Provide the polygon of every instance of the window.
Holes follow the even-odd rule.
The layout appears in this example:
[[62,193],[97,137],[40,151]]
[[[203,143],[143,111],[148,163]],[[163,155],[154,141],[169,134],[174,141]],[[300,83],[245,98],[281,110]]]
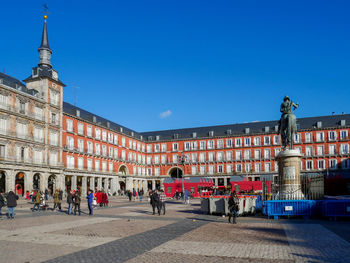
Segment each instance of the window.
[[91,126],[87,126],[87,135],[88,137],[92,137],[92,127]]
[[251,146],[251,138],[245,138],[244,141],[245,146]]
[[26,104],[23,102],[19,101],[19,112],[23,114],[25,114],[26,110],[25,112]]
[[226,165],[226,172],[229,173],[227,174],[232,173],[232,166],[233,165],[230,164]]
[[258,160],[261,158],[261,150],[254,150],[254,158]]
[[264,139],[264,145],[270,145],[271,143],[271,141],[270,136],[265,136]]
[[200,150],[205,150],[206,148],[206,142],[204,141],[200,141]]
[[305,155],[308,156],[312,156],[312,147],[305,147]]
[[152,151],[152,145],[147,145],[147,153],[151,153]]
[[113,172],[113,163],[111,162],[109,162],[109,172]]
[[214,166],[213,165],[209,165],[208,169],[209,167],[208,172],[210,174],[214,174]]
[[344,169],[349,169],[350,167],[350,159],[342,159],[341,162],[343,170]]
[[305,142],[308,143],[312,142],[312,133],[305,133]]
[[44,141],[43,130],[42,128],[38,127],[34,127],[34,140],[38,142],[42,142]]
[[209,140],[208,143],[208,147],[207,145],[208,149],[214,149],[215,148],[214,145],[214,140]]
[[125,147],[126,145],[126,141],[125,137],[122,137],[122,147]]
[[105,172],[107,171],[107,162],[103,161],[102,164],[102,171]]
[[271,170],[271,163],[265,163],[264,168],[265,172],[270,172]]
[[114,144],[117,145],[118,143],[118,135],[114,135]]
[[203,175],[206,173],[206,166],[200,166],[200,174]]
[[157,167],[153,170],[155,170],[155,176],[159,176],[160,174],[160,168]]
[[264,158],[267,159],[271,159],[271,150],[269,149],[265,149],[264,152]]
[[197,173],[197,167],[196,166],[192,166],[191,169],[191,173],[192,175],[196,175]]
[[236,160],[242,160],[242,151],[237,151],[236,150],[235,155]]
[[107,141],[107,132],[103,130],[102,133],[102,139],[103,141]]
[[[275,155],[275,157],[277,157],[281,150],[280,148],[276,148],[274,149]],[[299,147],[294,148],[297,150],[299,150],[297,148]]]
[[95,139],[96,139],[100,140],[101,138],[101,130],[97,128],[95,128]]
[[324,133],[322,132],[317,132],[316,135],[316,141],[319,142],[323,142],[324,140]]
[[247,173],[251,172],[251,164],[250,163],[246,163],[245,166],[245,172],[247,172]]
[[190,149],[190,142],[185,142],[184,145],[184,149],[185,151],[189,151]]
[[102,145],[102,154],[103,156],[107,156],[107,146],[106,145]]
[[113,150],[114,152],[113,147],[109,147],[108,150],[108,156],[109,158],[113,158]]
[[23,123],[18,122],[17,125],[17,136],[20,138],[26,138],[27,136],[27,125]]
[[100,160],[95,160],[95,171],[99,171],[100,169]]
[[51,113],[51,124],[56,125],[58,125],[57,116],[57,114],[52,112]]
[[66,120],[67,130],[69,132],[73,132],[73,121],[69,119]]
[[167,145],[166,144],[162,144],[161,146],[161,150],[162,152],[166,152],[167,150]]
[[[302,153],[302,148],[300,147],[295,147],[295,151],[296,150],[300,153]],[[276,154],[276,156],[277,156],[277,155]]]
[[223,165],[218,165],[217,168],[217,172],[219,173],[223,173],[224,172]]
[[67,155],[67,168],[74,169],[74,157],[72,156]]
[[0,108],[5,109],[8,107],[8,96],[1,94],[0,95]]
[[87,168],[90,172],[92,169],[92,159],[87,159]]
[[51,131],[50,132],[50,144],[54,146],[57,146],[58,144],[58,133]]
[[233,139],[226,139],[226,147],[228,148],[232,148],[233,145],[232,140]]
[[117,159],[118,159],[118,150],[116,147],[114,150],[114,158]]
[[178,156],[176,154],[172,156],[173,162],[173,163],[177,163],[178,161]]
[[174,151],[178,151],[178,143],[173,143],[172,146],[172,150]]
[[67,143],[67,149],[72,150],[74,149],[74,138],[73,138],[69,136],[68,135],[66,139]]
[[340,153],[343,154],[348,154],[349,152],[349,145],[347,144],[341,144],[340,147]]
[[329,131],[328,138],[329,136],[329,141],[335,141],[337,137],[337,135],[336,131]]
[[80,157],[78,159],[78,169],[83,169],[83,163],[84,159]]
[[57,160],[58,160],[57,156],[57,152],[50,152],[49,158],[50,164],[51,165],[56,166],[57,164]]
[[261,164],[260,163],[256,163],[255,162],[254,167],[255,172],[260,172],[261,170]]
[[198,162],[197,161],[197,153],[192,153],[191,156],[191,161],[194,163]]
[[155,144],[154,147],[155,152],[158,152],[156,153],[160,152],[160,145],[159,144]]
[[254,137],[254,145],[256,146],[260,146],[261,144],[261,138],[259,137]]
[[43,120],[43,112],[42,108],[36,107],[35,106],[34,112],[35,118],[39,120]]
[[344,130],[340,131],[340,139],[343,140],[347,138],[348,136],[348,131],[347,130]]
[[59,93],[56,92],[52,90],[50,90],[50,103],[54,105],[58,105],[59,103]]
[[337,153],[336,149],[336,145],[329,145],[329,154],[331,155],[335,155]]
[[330,160],[329,161],[329,168],[332,169],[337,169],[337,160],[336,159],[332,159]]
[[276,145],[280,144],[280,136],[279,135],[275,135],[274,137],[273,135],[273,141],[274,145]]
[[96,155],[100,155],[101,153],[101,151],[100,144],[95,143],[95,153]]
[[193,150],[197,150],[197,142],[195,141],[194,140],[191,144],[191,149]]
[[224,146],[224,141],[222,140],[218,140],[217,143],[217,148],[222,149]]
[[317,146],[317,155],[320,156],[324,155],[324,146]]
[[78,149],[80,152],[84,152],[84,140],[80,139],[78,139]]
[[311,160],[306,160],[306,170],[313,170],[313,161]]
[[317,167],[320,171],[321,170],[325,169],[325,161],[323,160],[317,160]]
[[200,153],[199,156],[199,162],[205,162],[205,153]]
[[240,164],[236,164],[236,172],[238,173],[242,172],[242,165]]
[[82,123],[78,123],[78,134],[80,135],[84,135],[84,124]]
[[245,150],[244,153],[244,159],[246,160],[250,160],[251,158],[251,150]]
[[295,134],[294,137],[294,143],[300,143],[301,141],[301,134],[297,133],[299,134]]
[[215,154],[214,152],[209,152],[208,155],[209,162],[214,162]]
[[132,140],[129,139],[129,149],[132,149]]
[[162,155],[161,158],[161,162],[162,164],[166,164],[166,159],[167,161],[166,155]]
[[223,160],[223,152],[217,152],[217,161],[222,162]]
[[241,147],[242,145],[242,139],[240,138],[236,138],[235,141],[235,147]]
[[232,152],[233,151],[227,151],[226,154],[226,160],[228,161],[232,161],[233,160],[232,155],[233,157]]

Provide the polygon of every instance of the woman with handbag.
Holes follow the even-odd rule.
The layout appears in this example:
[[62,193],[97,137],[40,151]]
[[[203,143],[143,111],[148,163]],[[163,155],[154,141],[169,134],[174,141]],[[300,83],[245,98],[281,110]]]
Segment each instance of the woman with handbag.
[[239,205],[239,200],[237,195],[235,191],[233,191],[230,196],[229,201],[228,199],[229,216],[228,220],[230,224],[231,222],[231,218],[233,217],[233,221],[232,223],[234,224],[238,223],[236,221],[237,215],[238,217]]

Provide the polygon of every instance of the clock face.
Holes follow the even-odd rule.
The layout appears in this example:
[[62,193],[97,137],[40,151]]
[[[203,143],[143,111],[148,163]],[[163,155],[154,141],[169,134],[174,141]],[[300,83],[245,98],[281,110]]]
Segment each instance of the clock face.
[[52,71],[52,77],[57,80],[58,78],[58,73],[56,71]]

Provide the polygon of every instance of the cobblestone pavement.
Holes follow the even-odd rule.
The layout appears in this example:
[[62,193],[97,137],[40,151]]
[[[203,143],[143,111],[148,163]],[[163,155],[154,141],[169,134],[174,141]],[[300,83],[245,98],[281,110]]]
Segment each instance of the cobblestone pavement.
[[190,206],[171,201],[167,202],[167,212],[165,216],[152,215],[151,207],[147,201],[141,202],[131,202],[121,197],[113,197],[110,201],[110,206],[105,208],[98,208],[94,210],[94,216],[87,216],[86,203],[82,204],[83,212],[81,216],[66,215],[66,205],[63,212],[44,211],[38,212],[30,212],[33,205],[21,200],[16,211],[16,218],[12,220],[1,217],[0,222],[0,262],[20,263],[47,262],[126,262],[131,263],[166,262],[220,262],[257,262],[261,263],[294,262],[350,262],[350,222],[331,222],[319,220],[272,220],[256,217],[240,217],[237,225],[227,224],[227,218],[199,214],[199,202],[194,201]]

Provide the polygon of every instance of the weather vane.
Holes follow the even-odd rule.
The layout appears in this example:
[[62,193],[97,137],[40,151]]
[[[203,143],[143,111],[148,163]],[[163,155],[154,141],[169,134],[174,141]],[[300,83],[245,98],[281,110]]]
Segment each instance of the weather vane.
[[47,19],[47,15],[50,13],[48,11],[49,9],[46,3],[44,5],[43,3],[44,13],[44,17],[45,21]]

